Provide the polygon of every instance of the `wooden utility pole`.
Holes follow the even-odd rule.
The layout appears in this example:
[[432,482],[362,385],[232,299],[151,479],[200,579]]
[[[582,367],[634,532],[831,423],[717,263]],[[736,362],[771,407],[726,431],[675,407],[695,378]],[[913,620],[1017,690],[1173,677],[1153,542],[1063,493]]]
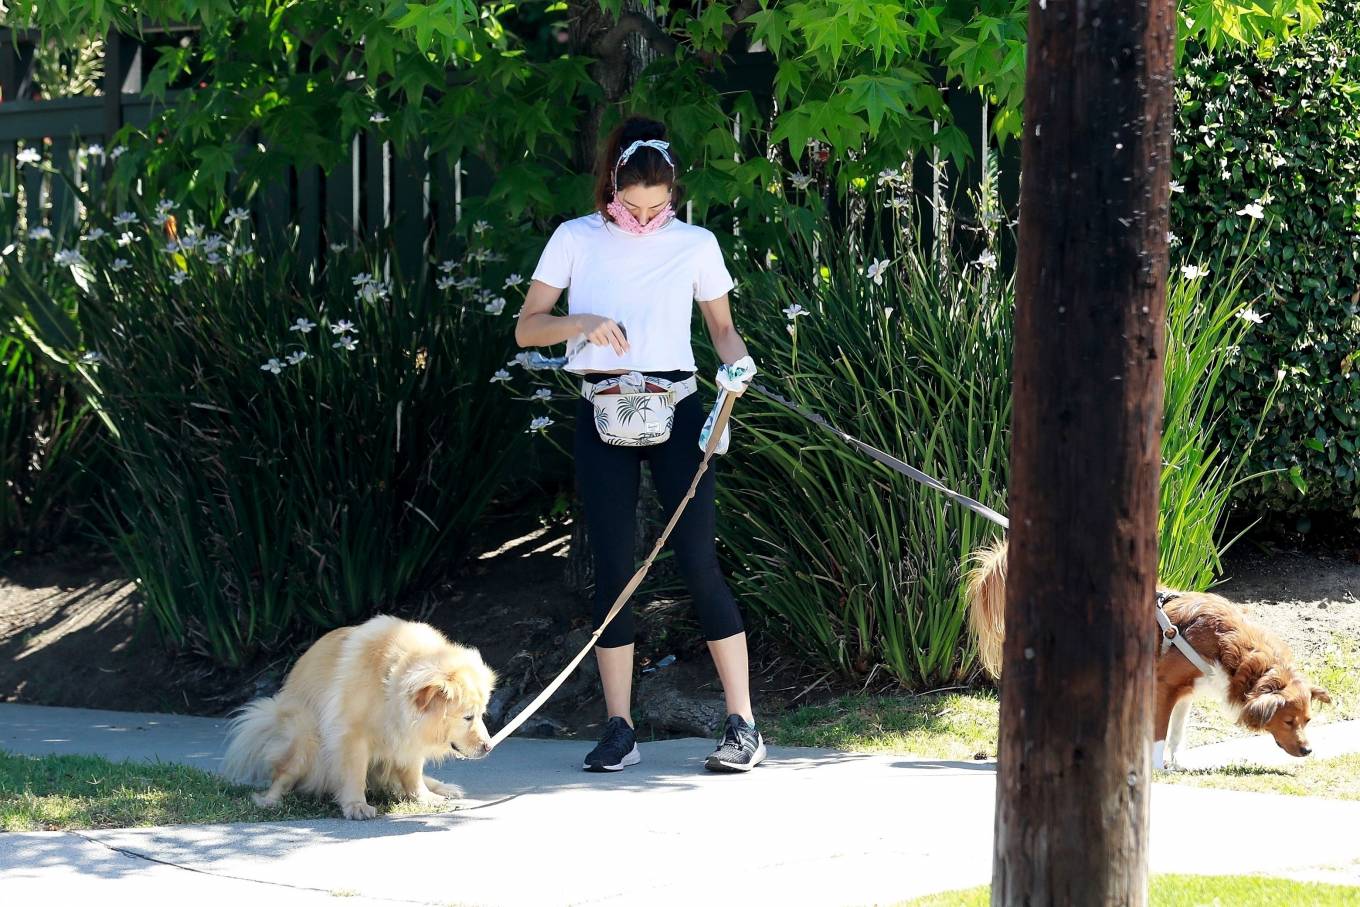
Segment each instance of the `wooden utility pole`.
[[1173,67],[1174,0],[1030,0],[1019,236],[1010,507],[1011,521],[992,904],[1140,907],[1146,903],[1151,684],[1156,638],[1154,615]]

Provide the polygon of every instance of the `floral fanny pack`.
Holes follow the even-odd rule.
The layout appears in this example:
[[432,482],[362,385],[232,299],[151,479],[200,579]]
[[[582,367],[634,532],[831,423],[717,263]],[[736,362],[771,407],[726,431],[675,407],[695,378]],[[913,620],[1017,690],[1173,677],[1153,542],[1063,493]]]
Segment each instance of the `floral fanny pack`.
[[663,443],[669,439],[674,422],[675,405],[697,391],[697,379],[693,376],[674,382],[635,371],[593,383],[582,381],[581,394],[594,406],[594,421],[601,440],[613,446],[648,446]]

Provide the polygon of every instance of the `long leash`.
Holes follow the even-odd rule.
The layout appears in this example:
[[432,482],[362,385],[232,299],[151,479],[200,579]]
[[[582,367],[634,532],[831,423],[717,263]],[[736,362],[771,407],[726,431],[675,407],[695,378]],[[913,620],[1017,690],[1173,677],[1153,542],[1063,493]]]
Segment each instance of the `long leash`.
[[758,384],[752,383],[748,387],[773,402],[791,411],[806,420],[827,430],[855,449],[911,479],[940,493],[953,503],[966,508],[1008,530],[1009,520],[994,510],[969,497],[955,492],[933,477],[880,450],[857,439],[833,425],[819,415],[805,410],[796,404]]
[[687,504],[694,496],[698,486],[718,445],[736,399],[736,394],[723,394],[714,424],[709,436],[700,465],[688,490],[655,543],[651,552],[618,596],[606,616],[585,645],[541,693],[494,735],[489,744],[492,749],[512,734],[550,698],[592,649],[608,625],[619,613],[645,577],[669,536],[677,524]]
[[[651,552],[618,596],[603,621],[583,647],[541,693],[492,737],[489,746],[493,748],[510,736],[554,694],[591,650],[610,622],[614,619],[643,580],[694,494],[726,427],[736,396],[722,393],[722,399],[699,467],[689,489],[656,542]],[[783,397],[753,382],[749,388],[810,422],[831,432],[853,448],[913,480],[942,494],[949,500],[974,512],[1008,530],[1010,520],[975,500],[955,492],[933,477],[880,450],[857,439],[836,427],[819,415],[807,411]],[[529,367],[535,370],[559,368],[562,361],[539,356]]]

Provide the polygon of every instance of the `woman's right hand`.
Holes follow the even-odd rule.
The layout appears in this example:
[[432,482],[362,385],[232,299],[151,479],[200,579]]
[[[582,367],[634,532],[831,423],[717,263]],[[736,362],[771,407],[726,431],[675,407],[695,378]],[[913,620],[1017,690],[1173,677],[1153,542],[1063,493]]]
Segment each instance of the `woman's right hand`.
[[585,314],[577,316],[580,330],[593,345],[610,345],[616,354],[621,356],[628,351],[629,347],[627,339],[621,326],[613,320],[605,317],[596,315]]

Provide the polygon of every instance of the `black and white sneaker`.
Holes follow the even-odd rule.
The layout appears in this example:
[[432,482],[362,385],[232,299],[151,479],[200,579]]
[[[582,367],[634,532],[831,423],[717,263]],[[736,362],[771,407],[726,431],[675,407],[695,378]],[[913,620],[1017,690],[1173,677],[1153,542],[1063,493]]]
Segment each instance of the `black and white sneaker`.
[[599,743],[586,757],[583,764],[583,770],[595,772],[620,771],[626,766],[638,764],[641,759],[636,743],[636,736],[633,728],[621,717],[611,717],[607,723],[605,731]]
[[749,771],[766,758],[767,751],[760,733],[754,726],[748,723],[739,715],[733,714],[728,716],[722,740],[718,747],[707,759],[705,765],[708,770],[719,772],[742,772]]

